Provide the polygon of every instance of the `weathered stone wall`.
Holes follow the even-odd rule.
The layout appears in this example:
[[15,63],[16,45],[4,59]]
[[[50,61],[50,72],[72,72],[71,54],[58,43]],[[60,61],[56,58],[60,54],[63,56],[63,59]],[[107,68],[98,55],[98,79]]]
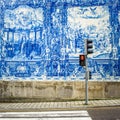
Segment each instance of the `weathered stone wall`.
[[[19,101],[17,102],[23,101],[27,101],[25,102],[32,101],[53,101],[72,100],[80,100],[85,99],[85,82],[83,81],[0,81],[0,101],[7,102],[14,101],[12,102]],[[115,98],[120,98],[120,82],[106,82],[100,81],[102,82],[94,81],[90,81],[88,82],[89,90],[88,88],[89,94],[89,99],[98,99]]]

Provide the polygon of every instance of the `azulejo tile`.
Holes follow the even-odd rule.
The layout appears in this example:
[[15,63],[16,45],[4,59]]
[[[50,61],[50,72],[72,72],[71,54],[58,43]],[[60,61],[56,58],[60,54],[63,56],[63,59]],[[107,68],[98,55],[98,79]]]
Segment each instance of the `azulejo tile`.
[[68,80],[66,79],[73,80],[83,80],[84,78],[85,72],[84,68],[79,65],[79,54],[84,54],[85,50],[84,48],[85,40],[89,39],[93,41],[93,54],[88,55],[88,62],[89,68],[93,75],[92,79],[95,80],[108,79],[112,77],[116,80],[120,80],[120,54],[120,37],[119,33],[120,19],[120,7],[118,0],[89,0],[85,1],[81,0],[57,0],[52,1],[48,0],[41,1],[37,0],[10,0],[9,2],[2,0],[0,0],[0,64],[0,79],[12,79],[16,80],[21,78],[24,80],[28,78],[36,80]]

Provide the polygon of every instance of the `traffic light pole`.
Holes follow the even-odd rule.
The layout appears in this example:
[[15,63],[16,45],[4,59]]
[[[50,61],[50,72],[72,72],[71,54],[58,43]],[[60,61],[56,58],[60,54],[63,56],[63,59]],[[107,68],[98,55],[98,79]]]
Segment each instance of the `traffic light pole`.
[[89,80],[88,71],[89,73],[88,68],[87,55],[87,49],[86,44],[87,46],[87,39],[85,42],[85,58],[86,56],[85,61],[86,64],[85,69],[85,105],[88,105],[88,78]]
[[86,71],[85,76],[85,104],[88,105],[88,83],[89,75],[88,77],[89,72],[88,74],[89,70],[88,72],[87,59],[87,54],[86,56],[86,62],[85,73]]
[[84,67],[85,69],[85,104],[88,105],[88,80],[91,79],[91,73],[88,69],[88,63],[87,59],[89,59],[87,57],[88,55],[93,53],[93,43],[92,45],[93,41],[88,39],[86,40],[85,41],[85,50],[84,54],[80,55],[79,56],[79,62],[80,66]]

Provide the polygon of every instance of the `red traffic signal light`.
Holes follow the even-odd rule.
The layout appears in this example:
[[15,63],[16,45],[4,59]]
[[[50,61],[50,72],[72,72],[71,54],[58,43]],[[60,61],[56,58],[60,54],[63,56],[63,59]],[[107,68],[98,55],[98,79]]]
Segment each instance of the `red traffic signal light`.
[[80,66],[86,66],[86,56],[84,55],[79,55],[79,62]]

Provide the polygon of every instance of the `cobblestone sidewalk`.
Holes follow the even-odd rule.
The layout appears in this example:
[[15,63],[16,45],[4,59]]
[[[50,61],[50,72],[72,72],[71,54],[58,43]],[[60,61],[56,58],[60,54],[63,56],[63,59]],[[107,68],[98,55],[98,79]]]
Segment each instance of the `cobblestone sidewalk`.
[[56,110],[68,110],[88,108],[99,107],[105,107],[120,106],[120,99],[115,99],[113,100],[99,100],[89,101],[87,106],[86,104],[85,106],[85,101],[78,101],[62,102],[39,102],[35,103],[37,102],[33,103],[0,103],[0,110],[1,112],[4,111],[2,112],[7,111],[41,111]]

